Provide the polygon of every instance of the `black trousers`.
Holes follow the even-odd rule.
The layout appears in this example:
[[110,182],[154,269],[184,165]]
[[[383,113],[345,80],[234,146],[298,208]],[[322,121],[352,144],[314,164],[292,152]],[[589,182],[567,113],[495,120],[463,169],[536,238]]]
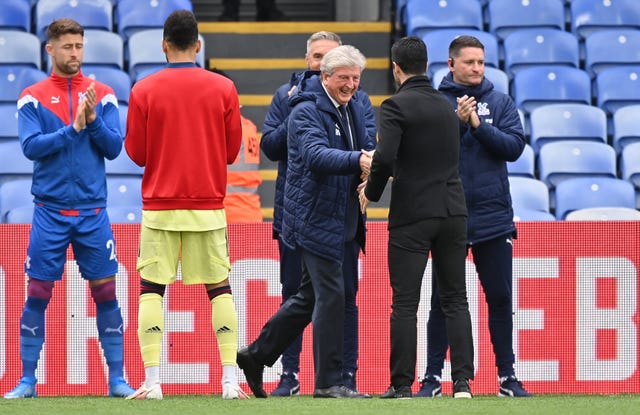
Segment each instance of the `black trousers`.
[[430,251],[433,259],[433,268],[437,270],[438,286],[442,310],[445,316],[447,336],[451,349],[452,377],[454,381],[460,379],[473,379],[474,374],[472,329],[466,292],[465,275],[466,240],[466,217],[459,216],[442,219],[430,219],[400,227],[389,228],[388,261],[390,280],[393,294],[390,324],[391,350],[390,363],[391,383],[394,387],[411,386],[415,378],[417,347],[417,312],[420,299],[422,281]]
[[[478,277],[482,285],[488,307],[489,331],[499,377],[515,375],[514,365],[515,361],[513,346],[512,284],[513,278],[512,267],[513,243],[511,234],[506,234],[494,239],[475,244],[470,247]],[[436,279],[434,279],[429,318],[427,328],[427,368],[426,375],[434,375],[441,376],[448,343],[445,334],[446,327],[444,315],[441,310]]]
[[345,290],[342,267],[339,261],[325,259],[305,250],[301,250],[302,266],[302,278],[298,292],[285,302],[263,327],[257,339],[248,346],[249,352],[257,362],[271,367],[291,342],[302,333],[309,323],[313,321],[313,347],[315,378],[315,389],[342,385],[343,332],[345,309]]

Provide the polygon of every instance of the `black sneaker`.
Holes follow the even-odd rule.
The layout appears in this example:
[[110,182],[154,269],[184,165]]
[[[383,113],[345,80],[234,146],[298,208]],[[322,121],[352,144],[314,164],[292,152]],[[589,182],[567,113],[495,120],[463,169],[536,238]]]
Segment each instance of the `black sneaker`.
[[509,376],[500,378],[500,386],[498,396],[501,397],[531,397],[532,395],[524,389],[521,382],[514,376]]
[[284,397],[295,396],[300,394],[300,384],[296,373],[292,373],[284,372],[281,376],[280,381],[276,389],[274,389],[271,393],[272,396],[277,396]]
[[453,388],[453,398],[473,398],[471,391],[469,383],[467,379],[459,379],[454,381]]
[[412,398],[412,389],[408,386],[401,386],[396,388],[392,385],[382,394],[380,396],[381,399],[407,399]]
[[429,398],[442,397],[442,390],[440,378],[433,375],[428,375],[421,381],[421,385],[420,390],[416,393],[415,397],[425,397]]

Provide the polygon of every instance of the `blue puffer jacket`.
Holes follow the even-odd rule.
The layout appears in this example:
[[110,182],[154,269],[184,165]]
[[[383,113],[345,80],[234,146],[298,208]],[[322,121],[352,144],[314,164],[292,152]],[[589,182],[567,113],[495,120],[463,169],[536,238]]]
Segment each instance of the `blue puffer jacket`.
[[[371,150],[375,148],[375,142],[367,133],[364,107],[356,103],[353,97],[348,104],[356,146],[356,150],[350,150],[345,127],[337,110],[323,88],[317,74],[306,73],[296,91],[289,99],[293,108],[288,120],[288,158],[284,199],[282,234],[283,241],[292,248],[300,247],[326,259],[342,261],[345,235],[345,214],[348,203],[357,202],[356,188],[359,183],[361,149]],[[358,243],[364,248],[364,233]],[[363,215],[358,219],[365,223]]]
[[461,140],[459,169],[465,192],[465,196],[468,209],[468,243],[472,244],[492,239],[505,234],[515,233],[516,229],[514,225],[506,162],[516,160],[522,153],[525,145],[524,134],[516,106],[509,96],[494,90],[493,84],[485,78],[480,85],[470,87],[454,83],[450,72],[443,80],[439,88],[456,109],[456,98],[465,95],[475,97],[477,104],[477,112],[481,122],[480,126],[474,130],[468,124],[460,123]]
[[[274,238],[282,231],[282,225],[284,190],[287,166],[287,130],[288,118],[291,111],[289,104],[289,91],[295,86],[299,84],[305,72],[292,73],[290,82],[284,84],[277,89],[273,97],[262,128],[262,135],[260,145],[262,151],[270,161],[278,161],[278,171],[276,181],[273,224]],[[374,110],[368,95],[359,89],[352,99],[353,102],[364,106],[366,123],[368,134],[375,142],[377,130]],[[312,71],[307,71],[307,75]]]

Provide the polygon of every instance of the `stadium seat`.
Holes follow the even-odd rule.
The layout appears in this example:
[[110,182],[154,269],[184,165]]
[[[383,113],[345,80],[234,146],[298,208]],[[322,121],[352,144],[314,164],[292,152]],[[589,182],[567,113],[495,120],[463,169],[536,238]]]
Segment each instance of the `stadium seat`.
[[11,103],[15,107],[20,95],[25,88],[47,77],[47,76],[44,72],[32,67],[22,66],[7,65],[5,66],[0,66],[0,103]]
[[620,108],[629,105],[640,104],[640,64],[636,66],[631,66],[613,67],[605,69],[599,72],[595,79],[595,94],[597,105],[609,114],[613,114]]
[[33,173],[33,162],[24,156],[19,140],[12,140],[10,141],[0,142],[0,184],[6,181],[21,178],[30,178]]
[[120,118],[120,125],[122,136],[125,137],[126,135],[126,127],[128,111],[128,105],[123,103],[118,106]]
[[107,206],[107,212],[111,223],[140,223],[141,221],[142,210],[141,206]]
[[534,210],[549,213],[549,188],[541,181],[533,178],[523,177],[519,177],[509,176],[510,192],[514,211],[529,210]]
[[6,103],[0,103],[0,139],[5,140],[18,140],[18,132],[17,109],[16,104]]
[[555,190],[555,215],[557,220],[564,220],[567,214],[575,210],[594,207],[618,207],[635,208],[635,196],[632,184],[627,181],[620,179],[608,177],[579,177],[565,180],[558,184]]
[[516,176],[528,178],[535,178],[535,153],[533,149],[529,144],[525,144],[523,152],[517,160],[513,162],[507,162],[507,168],[509,176]]
[[585,51],[585,67],[593,79],[602,69],[623,65],[636,65],[640,64],[640,30],[622,29],[612,29],[608,30],[604,30],[593,33],[586,37],[584,45]]
[[456,29],[464,29],[483,30],[483,17],[481,4],[477,1],[461,0],[433,1],[413,0],[408,0],[405,10],[406,16],[406,29],[407,35],[413,35],[421,37],[426,33],[432,30],[447,28]]
[[623,29],[621,28],[640,29],[640,8],[637,0],[572,0],[570,4],[571,27],[571,31],[582,39],[595,31],[612,28]]
[[6,214],[11,210],[15,208],[33,206],[33,196],[31,193],[31,179],[16,179],[0,183],[0,223],[6,223]]
[[40,70],[42,61],[41,57],[40,42],[34,34],[13,30],[0,30],[0,65],[29,66]]
[[606,113],[598,107],[584,104],[551,104],[538,107],[530,113],[530,143],[536,152],[547,143],[559,140],[586,140],[607,143],[607,120]]
[[141,185],[142,178],[111,176],[107,176],[107,189],[108,193],[107,204],[109,206],[142,206]]
[[603,221],[622,220],[627,221],[640,220],[640,211],[632,208],[624,207],[594,207],[590,208],[584,208],[575,210],[570,212],[566,215],[565,220],[570,221]]
[[25,0],[5,0],[2,6],[3,10],[0,14],[0,29],[5,30],[18,30],[26,32],[31,32],[31,4]]
[[120,103],[128,103],[132,84],[129,76],[127,72],[116,68],[103,66],[83,65],[83,73],[84,75],[97,80],[110,86],[114,91],[119,102]]
[[513,221],[555,221],[555,217],[550,213],[537,210],[532,210],[524,209],[514,210],[514,216]]
[[487,8],[489,25],[489,31],[497,36],[501,40],[506,38],[506,36],[515,31],[527,28],[545,28],[557,30],[564,30],[565,26],[565,13],[564,6],[561,0],[537,0],[533,1],[525,0],[491,0],[488,4]]
[[[117,33],[94,29],[86,29],[84,38],[83,71],[86,66],[103,66],[123,70],[124,52],[123,40]],[[52,69],[50,57],[47,54],[47,66],[49,71]]]
[[523,69],[515,74],[513,79],[512,92],[516,105],[528,114],[534,109],[539,106],[554,103],[570,103],[591,104],[591,81],[589,75],[581,69],[569,67],[536,66]]
[[[494,89],[505,94],[509,94],[509,80],[507,74],[501,70],[497,68],[489,66],[485,66],[485,77],[494,84]],[[449,67],[443,67],[435,72],[431,78],[433,86],[437,89],[440,84],[442,80],[449,72]]]
[[[126,47],[127,51],[126,55],[129,57],[129,72],[132,81],[137,80],[138,75],[147,70],[154,69],[156,70],[166,65],[166,58],[161,47],[163,29],[149,29],[139,31],[133,34],[129,40]],[[200,39],[202,43],[201,51],[196,55],[196,63],[203,68],[205,67],[204,56],[204,38],[200,34]]]
[[110,0],[39,0],[35,6],[35,33],[41,41],[46,41],[46,31],[50,23],[54,20],[65,17],[72,17],[86,29],[93,29],[104,30],[110,32],[113,30],[113,5]]
[[624,147],[628,144],[636,142],[640,142],[640,129],[638,125],[638,122],[640,118],[640,102],[639,104],[622,107],[614,112],[612,121],[613,133],[613,139],[612,143],[617,153],[620,154]]
[[629,181],[640,191],[640,143],[633,143],[624,147],[620,156],[620,169],[622,178]]
[[5,216],[5,223],[10,224],[27,224],[32,222],[34,206],[32,202],[32,204],[18,207],[12,209],[7,212]]
[[510,33],[504,40],[504,68],[511,78],[519,70],[529,67],[540,65],[554,65],[578,68],[580,52],[577,38],[572,33],[553,29],[523,29]]
[[449,47],[450,43],[456,38],[462,35],[469,35],[478,38],[484,46],[485,52],[485,66],[499,68],[499,57],[498,42],[495,36],[489,33],[480,30],[466,29],[438,29],[426,33],[421,37],[427,46],[429,64],[427,74],[431,79],[435,74],[435,72],[443,68],[448,69]]
[[120,0],[115,9],[115,15],[118,32],[126,42],[133,34],[139,31],[154,28],[162,29],[166,19],[173,11],[182,9],[193,10],[192,4],[190,0],[148,0],[144,1],[138,0]]
[[540,148],[538,159],[538,166],[539,178],[551,189],[561,182],[567,179],[582,176],[599,176],[613,178],[617,176],[616,157],[615,151],[609,144],[587,141],[563,140],[549,143]]
[[118,175],[123,176],[134,176],[134,178],[141,178],[144,170],[143,168],[135,164],[129,157],[124,148],[123,149],[120,154],[113,160],[105,160],[105,168],[106,174],[110,177]]

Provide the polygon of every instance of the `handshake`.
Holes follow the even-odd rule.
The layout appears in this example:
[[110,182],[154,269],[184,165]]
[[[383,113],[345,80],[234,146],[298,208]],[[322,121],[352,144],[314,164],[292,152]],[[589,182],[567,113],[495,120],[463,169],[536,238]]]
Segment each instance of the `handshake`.
[[364,150],[361,150],[360,162],[361,172],[362,170],[361,176],[362,182],[358,185],[357,189],[360,205],[360,209],[363,214],[365,213],[367,207],[370,202],[365,195],[364,190],[366,186],[368,177],[371,170],[371,166],[372,160],[375,150],[368,151]]

